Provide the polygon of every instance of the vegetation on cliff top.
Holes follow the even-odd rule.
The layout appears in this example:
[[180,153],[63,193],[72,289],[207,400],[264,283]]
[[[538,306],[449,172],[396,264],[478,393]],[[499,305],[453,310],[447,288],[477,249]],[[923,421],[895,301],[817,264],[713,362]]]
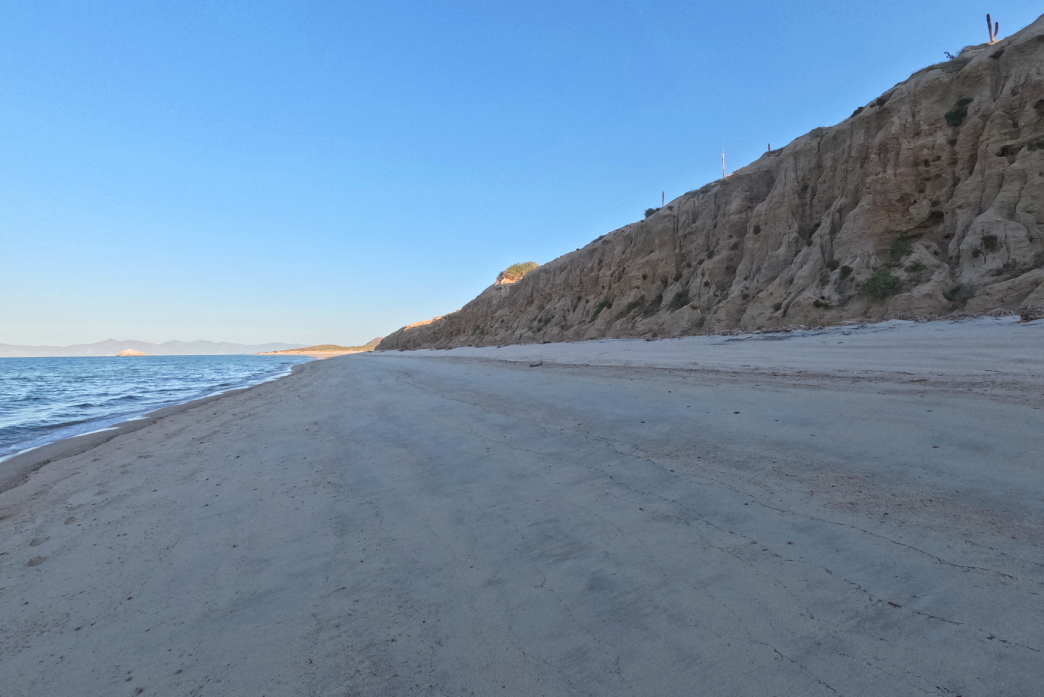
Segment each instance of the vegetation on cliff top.
[[515,263],[508,267],[498,275],[497,283],[513,283],[522,279],[526,275],[540,266],[536,262],[531,261],[522,263]]

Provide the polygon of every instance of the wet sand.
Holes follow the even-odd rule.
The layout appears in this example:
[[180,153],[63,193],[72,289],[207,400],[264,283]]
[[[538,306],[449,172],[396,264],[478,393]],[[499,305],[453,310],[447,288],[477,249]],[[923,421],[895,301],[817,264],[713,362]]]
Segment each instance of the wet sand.
[[[1035,695],[1044,677],[1044,412],[1039,389],[1044,360],[1016,331],[1037,332],[1032,326],[966,324],[966,351],[896,333],[890,343],[859,332],[840,339],[880,358],[865,374],[821,358],[813,367],[790,364],[815,337],[694,347],[684,366],[656,354],[682,342],[606,342],[505,348],[508,360],[494,360],[497,349],[365,354],[303,364],[289,377],[182,409],[40,466],[26,483],[0,494],[0,684],[5,695],[195,694],[244,695],[747,695]],[[606,351],[598,365],[587,352]]]

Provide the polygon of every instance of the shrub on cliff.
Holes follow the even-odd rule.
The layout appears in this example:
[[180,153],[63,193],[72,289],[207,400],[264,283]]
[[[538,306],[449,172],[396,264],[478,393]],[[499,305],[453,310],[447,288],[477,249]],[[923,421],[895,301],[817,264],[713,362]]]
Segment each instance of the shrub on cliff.
[[540,266],[536,263],[531,261],[529,262],[513,264],[500,273],[497,278],[497,283],[513,283],[522,279],[526,275]]
[[894,240],[890,246],[890,254],[893,261],[897,262],[906,256],[910,255],[913,250],[911,238],[904,235]]
[[967,106],[974,100],[971,98],[961,98],[956,104],[953,110],[945,114],[945,119],[948,125],[952,127],[960,127],[967,117],[968,113]]
[[663,302],[663,295],[662,291],[648,302],[642,313],[642,317],[650,317],[658,312]]
[[599,302],[592,316],[591,320],[594,321],[604,309],[611,309],[614,302],[610,299],[604,299],[600,302]]
[[902,289],[902,282],[899,278],[892,275],[891,271],[888,268],[882,267],[874,271],[872,275],[860,285],[860,293],[880,300],[899,293]]
[[972,287],[964,285],[958,285],[943,293],[944,297],[958,306],[962,307],[976,294]]
[[680,309],[689,303],[689,292],[688,288],[683,288],[675,294],[670,303],[670,309],[673,311]]
[[629,302],[621,311],[617,316],[617,320],[629,315],[636,309],[644,305],[645,301],[645,296],[643,295],[636,300]]

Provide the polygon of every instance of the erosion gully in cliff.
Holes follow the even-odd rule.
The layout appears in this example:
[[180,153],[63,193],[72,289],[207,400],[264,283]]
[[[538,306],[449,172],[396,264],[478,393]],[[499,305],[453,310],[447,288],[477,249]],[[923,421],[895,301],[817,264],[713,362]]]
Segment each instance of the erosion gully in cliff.
[[618,229],[525,275],[518,283],[494,285],[456,312],[402,329],[383,340],[379,350],[580,340],[606,337],[679,336],[734,329],[753,330],[903,316],[941,316],[956,312],[979,313],[1044,305],[1044,43],[1044,16],[1017,34],[994,43],[967,47],[956,58],[922,69],[833,127],[819,128],[722,179],[677,198],[646,219]]

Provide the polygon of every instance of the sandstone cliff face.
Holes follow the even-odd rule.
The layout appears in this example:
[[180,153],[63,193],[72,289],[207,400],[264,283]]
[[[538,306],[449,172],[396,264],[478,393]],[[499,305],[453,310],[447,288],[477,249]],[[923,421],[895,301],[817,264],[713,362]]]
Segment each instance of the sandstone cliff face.
[[[956,59],[925,68],[832,128],[817,129],[725,178],[679,197],[647,219],[616,230],[527,274],[518,284],[492,286],[457,312],[397,331],[382,341],[378,350],[580,340],[605,337],[676,336],[734,329],[770,329],[795,324],[818,325],[902,315],[920,316],[1044,305],[1044,53],[1044,18],[998,44],[967,47]],[[867,293],[863,282],[875,273],[885,281],[882,293]]]

